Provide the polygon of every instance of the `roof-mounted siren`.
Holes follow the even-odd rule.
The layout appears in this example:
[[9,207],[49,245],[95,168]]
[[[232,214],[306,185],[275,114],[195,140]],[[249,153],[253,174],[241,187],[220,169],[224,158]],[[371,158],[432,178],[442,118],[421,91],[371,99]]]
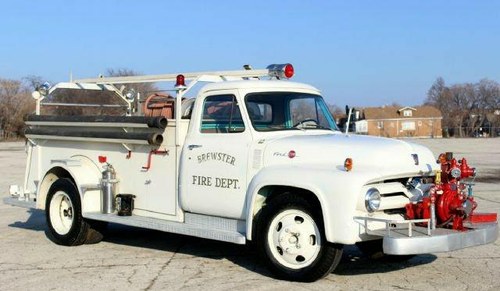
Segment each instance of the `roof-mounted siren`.
[[180,74],[176,76],[176,81],[175,88],[178,90],[186,89],[185,79],[184,75]]
[[269,73],[268,73],[271,78],[281,79],[283,78],[290,79],[294,74],[294,69],[292,65],[293,64],[288,63],[286,64],[272,64],[267,67]]

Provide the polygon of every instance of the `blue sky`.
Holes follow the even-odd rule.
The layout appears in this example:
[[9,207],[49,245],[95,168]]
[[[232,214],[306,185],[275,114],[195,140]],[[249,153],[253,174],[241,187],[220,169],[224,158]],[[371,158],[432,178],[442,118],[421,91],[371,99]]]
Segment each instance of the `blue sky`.
[[243,64],[252,64],[254,68],[262,68],[271,63],[291,62],[297,71],[294,80],[311,84],[319,88],[329,103],[338,105],[375,106],[397,102],[403,105],[417,105],[423,102],[429,87],[438,76],[442,76],[447,83],[476,82],[485,77],[500,82],[500,1],[272,1],[93,1],[2,1],[0,5],[0,78],[20,78],[27,75],[39,75],[54,82],[67,80],[71,70],[75,77],[95,76],[109,68],[129,68],[145,74],[173,73],[195,71],[239,69]]

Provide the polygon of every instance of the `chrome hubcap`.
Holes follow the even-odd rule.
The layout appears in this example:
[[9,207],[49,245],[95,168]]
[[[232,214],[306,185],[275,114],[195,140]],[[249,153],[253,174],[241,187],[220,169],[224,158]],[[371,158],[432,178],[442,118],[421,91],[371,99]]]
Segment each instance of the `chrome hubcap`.
[[62,235],[66,235],[70,230],[72,226],[74,218],[73,207],[72,203],[68,195],[65,192],[59,191],[54,194],[50,203],[50,208],[49,210],[51,223],[54,229],[58,234]]
[[313,219],[306,213],[300,210],[290,209],[278,214],[271,222],[267,237],[267,241],[274,258],[281,264],[292,269],[298,269],[306,267],[312,263],[318,256],[321,246],[321,238],[319,230]]

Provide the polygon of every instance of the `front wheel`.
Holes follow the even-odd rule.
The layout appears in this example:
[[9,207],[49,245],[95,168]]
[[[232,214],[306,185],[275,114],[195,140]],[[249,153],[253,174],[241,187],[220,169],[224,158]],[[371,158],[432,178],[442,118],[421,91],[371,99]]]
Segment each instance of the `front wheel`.
[[279,277],[289,280],[311,282],[323,277],[330,273],[338,264],[342,255],[342,245],[328,243],[325,237],[322,217],[318,210],[314,211],[312,205],[305,199],[297,195],[288,193],[272,199],[262,211],[262,217],[258,220],[263,226],[259,232],[258,242],[271,270]]

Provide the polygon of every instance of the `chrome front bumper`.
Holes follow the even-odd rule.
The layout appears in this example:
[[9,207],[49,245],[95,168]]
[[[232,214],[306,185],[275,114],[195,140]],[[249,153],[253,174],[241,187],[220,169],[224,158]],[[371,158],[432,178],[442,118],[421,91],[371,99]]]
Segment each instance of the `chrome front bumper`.
[[[364,226],[367,234],[383,237],[383,249],[384,253],[392,255],[400,255],[421,254],[443,252],[453,251],[469,247],[482,245],[494,242],[498,237],[499,228],[497,223],[467,224],[467,231],[460,231],[448,229],[438,228],[432,230],[428,227],[422,227],[413,225],[416,223],[422,222],[422,220],[413,220],[395,221],[365,217],[356,217],[355,220]],[[386,227],[382,229],[369,230],[369,222],[385,223]],[[403,224],[403,228],[398,226]]]

